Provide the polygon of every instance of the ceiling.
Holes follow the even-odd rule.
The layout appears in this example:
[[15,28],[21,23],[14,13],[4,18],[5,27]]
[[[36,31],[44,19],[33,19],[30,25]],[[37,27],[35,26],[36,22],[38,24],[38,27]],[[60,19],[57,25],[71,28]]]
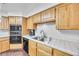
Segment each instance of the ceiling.
[[34,14],[44,10],[50,7],[57,5],[59,3],[0,3],[0,15],[3,16],[23,16],[28,17]]

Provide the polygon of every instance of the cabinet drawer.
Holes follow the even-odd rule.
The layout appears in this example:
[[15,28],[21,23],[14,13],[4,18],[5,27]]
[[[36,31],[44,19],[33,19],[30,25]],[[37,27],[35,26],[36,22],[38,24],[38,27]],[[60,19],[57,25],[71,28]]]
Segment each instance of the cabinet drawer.
[[61,51],[54,49],[53,54],[55,56],[71,56],[71,55]]
[[48,53],[51,54],[52,54],[52,48],[49,47],[39,43],[37,44],[37,48],[43,50]]
[[50,56],[52,55],[40,49],[37,49],[37,56]]

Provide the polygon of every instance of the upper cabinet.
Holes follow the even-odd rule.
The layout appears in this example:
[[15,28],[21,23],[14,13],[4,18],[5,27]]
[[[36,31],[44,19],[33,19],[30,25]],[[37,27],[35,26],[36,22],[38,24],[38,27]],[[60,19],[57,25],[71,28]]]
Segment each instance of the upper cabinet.
[[40,13],[33,15],[33,23],[40,23],[41,22],[40,17]]
[[50,8],[46,10],[41,12],[41,22],[45,22],[54,21],[55,19],[55,8]]
[[56,28],[59,29],[69,29],[69,20],[68,16],[69,18],[68,5],[64,4],[63,5],[57,6],[56,11]]
[[15,16],[9,16],[9,24],[15,24],[16,20]]
[[9,22],[8,17],[6,17],[2,16],[0,24],[0,29],[9,29]]
[[69,19],[70,23],[69,21],[70,27],[70,29],[72,29],[76,30],[74,29],[79,30],[79,3],[73,3],[75,4],[70,4],[68,8],[69,8]]
[[27,29],[34,29],[33,24],[33,17],[29,17],[27,20]]
[[22,17],[18,16],[9,16],[9,24],[15,24],[13,25],[17,24],[15,25],[21,25],[22,23]]
[[79,15],[78,17],[79,13],[79,4],[61,4],[57,6],[56,9],[56,28],[58,29],[62,29],[65,30],[63,29],[72,30],[79,30]]

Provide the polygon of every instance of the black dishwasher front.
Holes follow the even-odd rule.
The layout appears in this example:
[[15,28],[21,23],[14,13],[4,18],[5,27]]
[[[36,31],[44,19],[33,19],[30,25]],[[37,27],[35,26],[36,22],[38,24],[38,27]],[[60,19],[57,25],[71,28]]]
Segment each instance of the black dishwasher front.
[[28,54],[28,42],[29,40],[28,39],[23,37],[23,48]]

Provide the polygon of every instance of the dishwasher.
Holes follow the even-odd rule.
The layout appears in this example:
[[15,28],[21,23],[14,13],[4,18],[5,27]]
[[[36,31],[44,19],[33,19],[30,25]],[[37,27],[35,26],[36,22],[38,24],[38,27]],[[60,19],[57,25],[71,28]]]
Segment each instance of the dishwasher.
[[28,53],[28,42],[29,40],[28,39],[23,37],[23,49],[26,50],[24,51]]

